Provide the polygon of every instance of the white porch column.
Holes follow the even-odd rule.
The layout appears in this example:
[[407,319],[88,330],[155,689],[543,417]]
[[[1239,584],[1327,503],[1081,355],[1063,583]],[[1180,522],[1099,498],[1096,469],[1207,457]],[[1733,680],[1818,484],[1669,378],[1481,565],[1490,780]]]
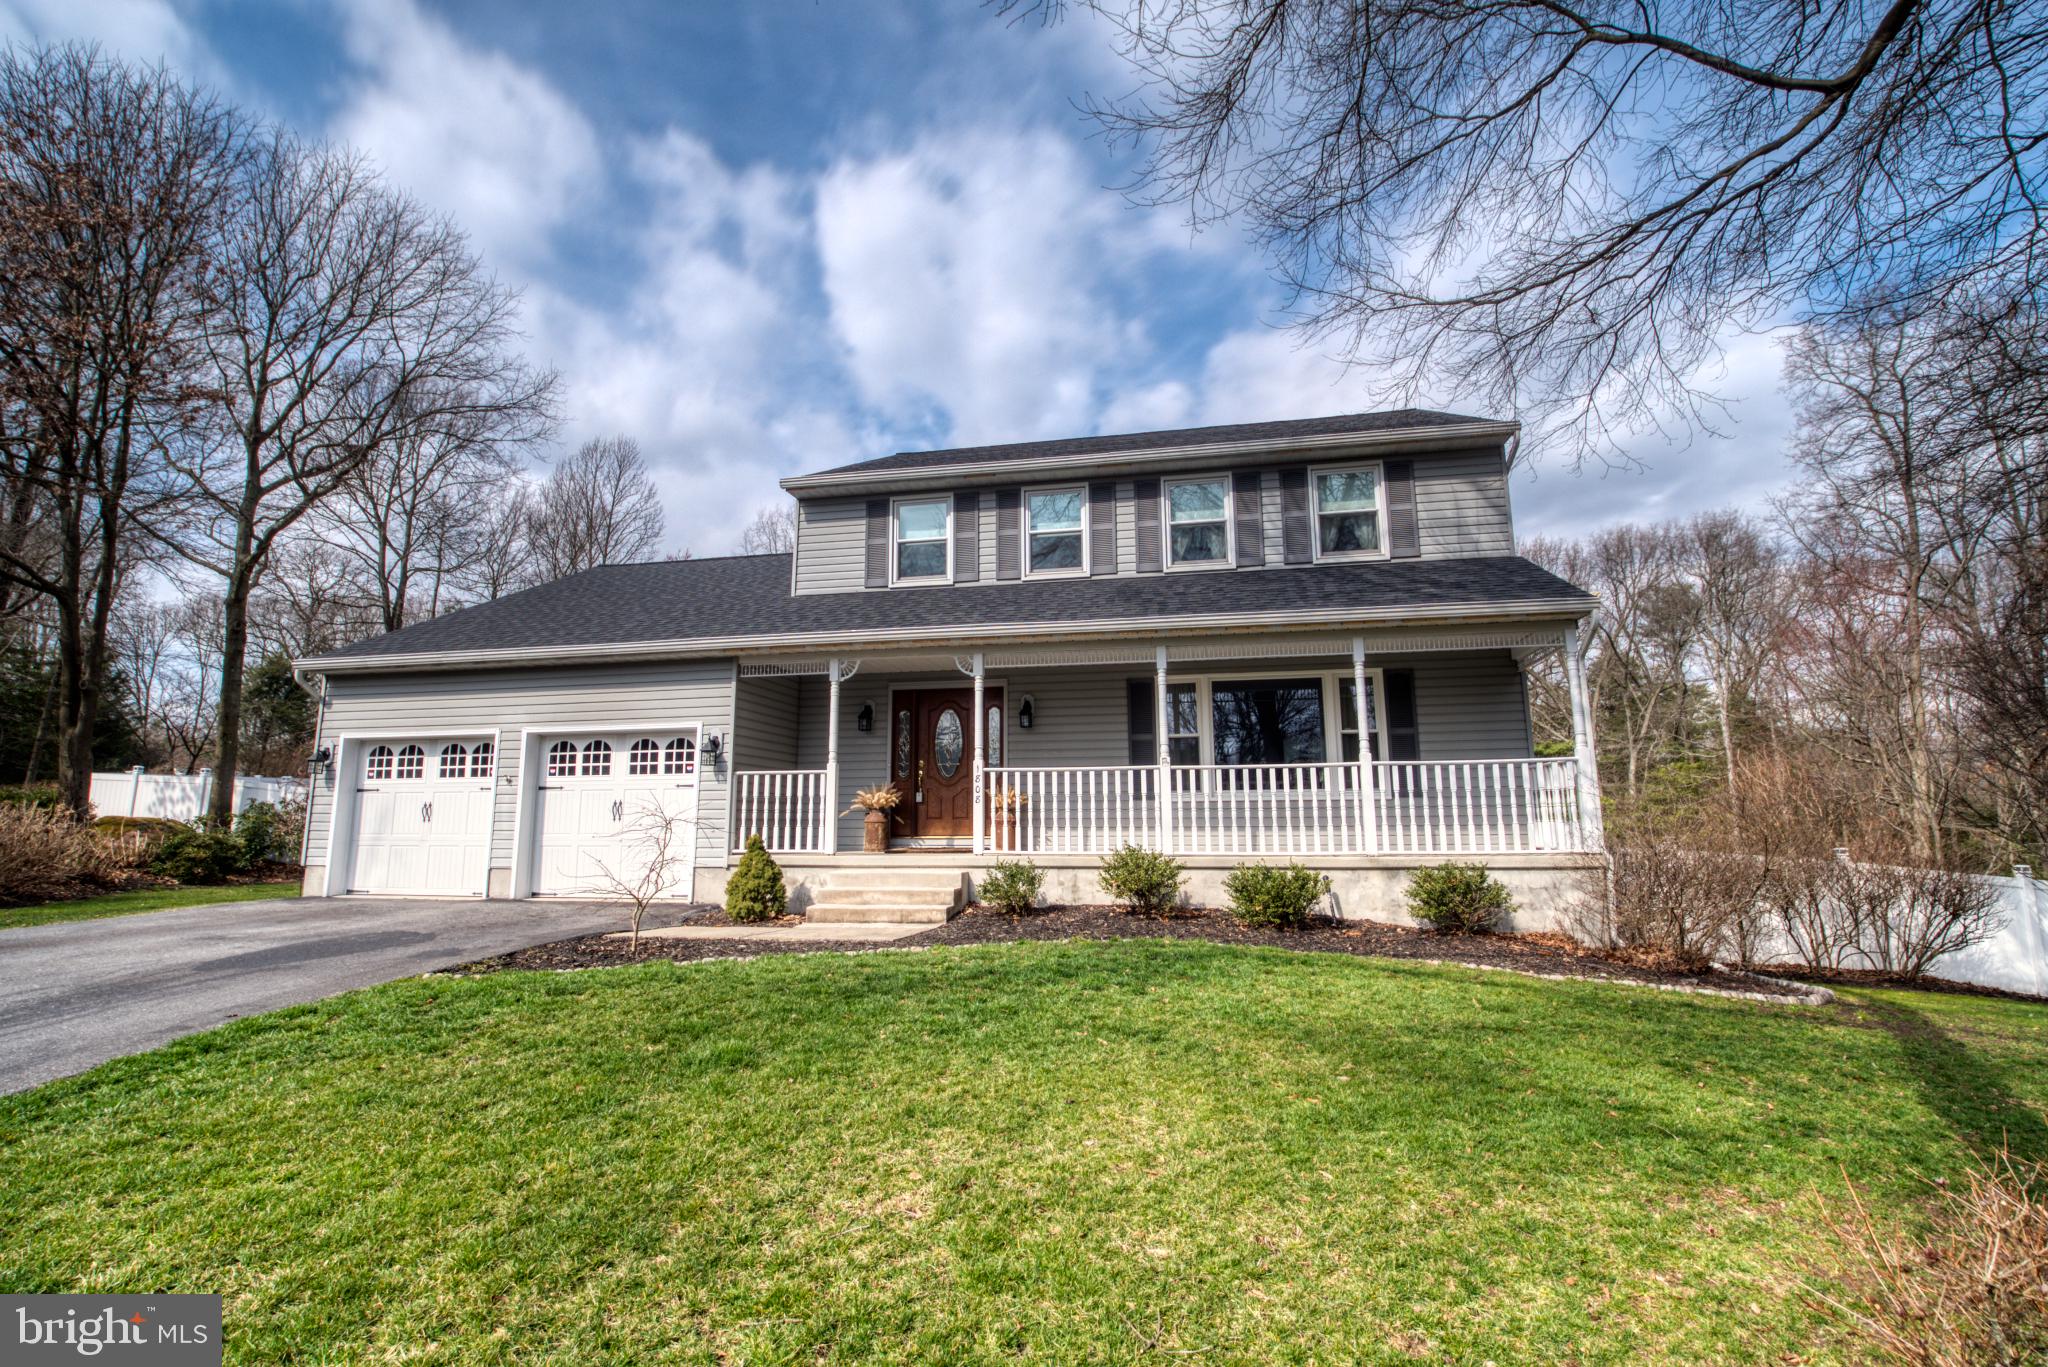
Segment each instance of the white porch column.
[[1155,717],[1158,850],[1170,854],[1172,847],[1171,770],[1171,751],[1168,715],[1168,651],[1165,644],[1156,647],[1155,662]]
[[1368,706],[1365,647],[1362,636],[1354,636],[1352,645],[1355,715],[1357,719],[1360,751],[1358,772],[1362,849],[1369,854],[1378,853],[1379,846],[1373,743],[1374,738]]
[[972,765],[972,853],[978,857],[985,852],[985,804],[986,796],[985,763],[986,722],[984,656],[981,651],[972,654],[973,702],[974,715]]
[[837,803],[839,795],[839,772],[838,749],[841,701],[841,660],[835,656],[828,663],[828,704],[826,769],[823,798],[819,819],[824,827],[820,843],[826,852],[837,854]]
[[1593,721],[1586,689],[1578,628],[1575,622],[1564,629],[1563,645],[1573,728],[1576,788],[1582,840],[1587,847],[1596,850],[1604,848],[1604,825],[1600,804],[1600,793],[1594,745]]

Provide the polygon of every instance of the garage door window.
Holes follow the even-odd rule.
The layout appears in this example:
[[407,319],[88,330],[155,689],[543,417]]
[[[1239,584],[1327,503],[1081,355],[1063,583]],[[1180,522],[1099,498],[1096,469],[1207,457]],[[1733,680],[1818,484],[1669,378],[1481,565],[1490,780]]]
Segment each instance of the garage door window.
[[366,764],[366,777],[371,780],[390,779],[393,765],[393,751],[389,746],[380,745],[373,748],[368,754]]
[[484,741],[476,744],[470,752],[470,776],[474,778],[487,779],[493,776],[494,754],[494,746],[492,742]]
[[574,743],[566,740],[553,743],[549,748],[547,771],[549,777],[559,777],[574,776],[577,768],[577,749]]
[[582,753],[581,774],[586,777],[609,775],[611,771],[612,751],[610,744],[601,740],[594,740],[585,744]]
[[695,762],[695,741],[689,738],[683,737],[670,740],[665,747],[664,772],[668,774],[689,774],[694,772]]
[[423,778],[425,765],[425,753],[423,748],[417,745],[409,744],[400,749],[397,755],[395,777],[401,780]]
[[438,774],[440,778],[446,779],[466,777],[468,769],[468,753],[465,747],[459,744],[453,744],[442,747],[438,759]]
[[632,775],[653,775],[660,771],[660,747],[658,742],[647,737],[634,741],[629,751],[628,772]]

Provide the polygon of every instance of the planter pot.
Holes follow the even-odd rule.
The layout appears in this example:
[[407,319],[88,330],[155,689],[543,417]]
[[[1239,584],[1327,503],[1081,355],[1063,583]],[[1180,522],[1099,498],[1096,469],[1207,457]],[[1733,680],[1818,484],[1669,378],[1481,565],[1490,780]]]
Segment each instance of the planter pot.
[[881,811],[869,811],[864,818],[864,834],[863,847],[865,852],[878,853],[887,851],[887,837],[890,815]]

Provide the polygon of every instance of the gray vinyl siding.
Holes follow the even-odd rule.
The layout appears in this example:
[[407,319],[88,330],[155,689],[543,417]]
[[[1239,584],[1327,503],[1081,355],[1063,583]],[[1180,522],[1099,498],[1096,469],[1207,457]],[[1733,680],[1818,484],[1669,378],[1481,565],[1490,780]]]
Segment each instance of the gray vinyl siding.
[[1425,557],[1466,557],[1514,554],[1506,465],[1498,449],[1417,458],[1414,463],[1414,488],[1421,554]]
[[[426,737],[454,732],[500,731],[490,861],[493,871],[512,867],[519,804],[530,786],[521,770],[522,729],[590,733],[666,720],[699,724],[704,737],[732,732],[734,665],[716,661],[623,667],[533,669],[331,678],[321,727],[322,743],[339,751],[339,737]],[[724,863],[728,779],[723,767],[700,763],[698,861],[700,867]],[[311,829],[307,863],[326,865],[336,783],[357,781],[336,766],[313,789],[308,817]]]
[[866,498],[801,501],[797,538],[795,591],[799,593],[839,592],[866,588],[865,550]]
[[734,709],[731,749],[732,768],[738,771],[798,768],[799,679],[766,677],[748,680],[738,689]]
[[[1506,463],[1498,448],[1415,455],[1413,486],[1421,555],[1430,559],[1514,554]],[[866,497],[809,499],[801,501],[795,579],[797,593],[841,592],[866,588],[864,545]],[[1259,493],[1265,568],[1285,566],[1281,466],[1262,468]],[[1132,480],[1115,481],[1117,574],[1138,574],[1137,507]],[[998,521],[994,488],[982,488],[978,532],[980,583],[1003,582],[997,573]]]
[[[992,672],[986,684],[1004,687],[1006,763],[1022,767],[1122,766],[1128,763],[1127,679],[1149,677],[1151,669],[1141,664]],[[1426,760],[1521,758],[1530,755],[1521,671],[1508,651],[1385,656],[1373,665],[1414,670],[1422,758]],[[847,811],[857,790],[887,781],[891,689],[971,687],[971,680],[959,674],[892,675],[864,672],[842,686],[839,733],[840,781],[836,808],[840,851],[859,850],[862,842],[862,813]],[[826,763],[826,681],[809,676],[800,683],[794,767],[820,770]],[[1173,676],[1287,673],[1291,662],[1264,660],[1175,665]],[[1303,673],[1349,673],[1348,661],[1321,659],[1298,662]],[[1028,733],[1015,727],[1018,704],[1027,694],[1033,698],[1036,724]],[[741,679],[741,717],[753,714],[748,692],[781,680]],[[875,729],[863,735],[856,728],[857,715],[864,702],[875,706]],[[740,751],[739,768],[767,767],[750,763]]]

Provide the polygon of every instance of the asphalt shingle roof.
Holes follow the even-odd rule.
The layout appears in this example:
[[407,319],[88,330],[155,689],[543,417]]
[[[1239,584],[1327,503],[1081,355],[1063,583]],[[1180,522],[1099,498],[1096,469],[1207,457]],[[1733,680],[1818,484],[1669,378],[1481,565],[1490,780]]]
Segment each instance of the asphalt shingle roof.
[[1404,409],[1314,418],[1277,421],[921,451],[909,451],[832,468],[815,474],[877,473],[1022,459],[1133,453],[1184,446],[1262,441],[1283,442],[1290,439],[1474,424],[1491,420],[1431,410]]
[[604,566],[351,645],[312,661],[387,658],[398,667],[411,655],[670,643],[803,634],[836,635],[855,643],[867,631],[963,629],[1151,619],[1167,625],[1178,617],[1257,612],[1283,627],[1292,612],[1335,609],[1445,608],[1569,599],[1592,601],[1590,595],[1521,557],[1404,560],[1237,571],[1048,580],[795,596],[790,593],[790,557],[784,554]]

